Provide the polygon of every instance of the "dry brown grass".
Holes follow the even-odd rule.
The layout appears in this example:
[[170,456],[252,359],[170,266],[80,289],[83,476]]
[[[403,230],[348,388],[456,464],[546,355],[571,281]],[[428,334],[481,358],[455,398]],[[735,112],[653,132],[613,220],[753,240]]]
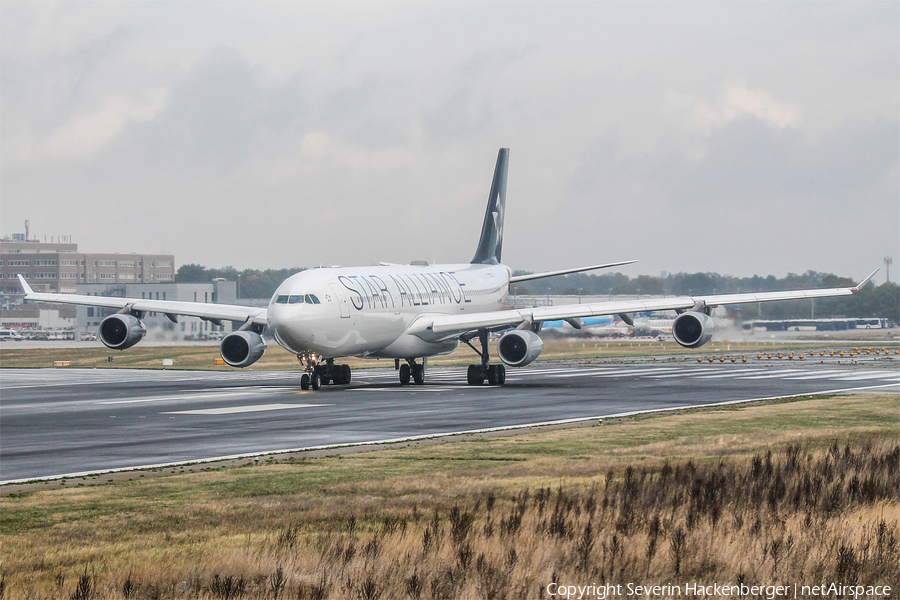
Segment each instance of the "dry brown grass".
[[520,433],[511,438],[473,441],[169,477],[105,486],[45,492],[1,499],[4,592],[8,598],[544,598],[547,584],[717,582],[818,584],[824,581],[878,583],[900,589],[900,533],[898,491],[900,471],[896,396],[875,394],[685,413],[620,421],[586,429]]

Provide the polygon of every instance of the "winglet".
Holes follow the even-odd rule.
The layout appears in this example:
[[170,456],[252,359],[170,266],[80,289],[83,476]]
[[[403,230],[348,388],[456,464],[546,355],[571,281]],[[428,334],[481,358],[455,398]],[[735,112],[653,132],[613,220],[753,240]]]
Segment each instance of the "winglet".
[[34,294],[34,291],[29,285],[21,274],[18,274],[17,276],[24,291],[26,296]]
[[858,284],[854,287],[850,289],[855,292],[864,287],[874,276],[880,269],[880,268],[874,271]]

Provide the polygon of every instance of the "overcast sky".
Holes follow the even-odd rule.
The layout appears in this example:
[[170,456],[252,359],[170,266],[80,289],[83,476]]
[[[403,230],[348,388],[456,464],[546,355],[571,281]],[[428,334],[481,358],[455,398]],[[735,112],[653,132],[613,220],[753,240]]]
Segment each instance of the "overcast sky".
[[70,234],[84,252],[173,252],[178,263],[259,268],[422,261],[468,262],[475,250],[498,148],[511,147],[503,260],[514,269],[549,270],[598,262],[641,259],[626,275],[711,271],[738,276],[818,270],[859,278],[881,265],[885,254],[900,259],[900,13],[899,2],[365,2],[4,2],[0,3],[0,190],[3,235],[24,231],[25,218],[38,238]]

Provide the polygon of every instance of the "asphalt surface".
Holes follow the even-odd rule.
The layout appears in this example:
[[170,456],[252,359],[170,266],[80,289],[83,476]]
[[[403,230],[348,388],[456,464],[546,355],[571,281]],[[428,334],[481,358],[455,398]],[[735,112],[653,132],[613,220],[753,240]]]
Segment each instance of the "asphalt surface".
[[900,373],[895,369],[793,363],[788,365],[752,361],[746,364],[627,364],[586,367],[538,366],[510,370],[504,387],[467,387],[464,368],[428,369],[425,386],[400,386],[393,369],[355,370],[350,386],[327,386],[316,392],[299,390],[297,372],[218,372],[45,369],[4,369],[0,375],[0,483],[265,453],[602,417],[638,412],[794,395],[869,389],[900,390]]

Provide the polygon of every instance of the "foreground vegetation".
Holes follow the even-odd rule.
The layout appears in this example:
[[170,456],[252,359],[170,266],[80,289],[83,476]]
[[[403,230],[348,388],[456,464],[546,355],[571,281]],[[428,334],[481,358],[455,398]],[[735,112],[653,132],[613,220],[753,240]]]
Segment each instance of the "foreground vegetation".
[[401,447],[349,456],[286,461],[185,475],[133,479],[123,483],[10,496],[0,499],[3,593],[10,598],[541,598],[550,583],[577,584],[782,583],[816,585],[826,582],[890,585],[900,590],[900,497],[899,399],[894,395],[871,394],[714,409],[612,421],[591,427],[549,431],[524,431],[498,439],[473,438],[435,446]]

